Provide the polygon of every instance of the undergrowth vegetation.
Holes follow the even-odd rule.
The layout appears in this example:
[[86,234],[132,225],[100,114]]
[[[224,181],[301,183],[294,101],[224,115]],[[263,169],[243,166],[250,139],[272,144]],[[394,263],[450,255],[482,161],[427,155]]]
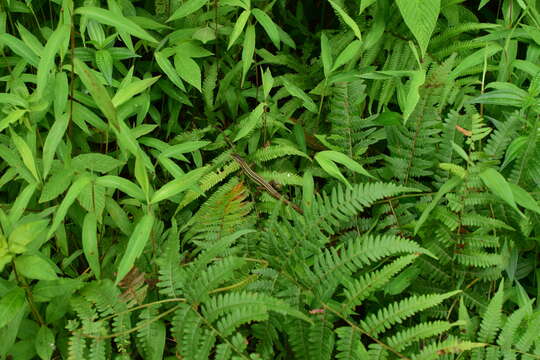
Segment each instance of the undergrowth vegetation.
[[536,0],[52,0],[1,0],[0,15],[0,359],[220,359],[373,359],[540,359],[540,272],[539,268],[540,214],[540,8]]

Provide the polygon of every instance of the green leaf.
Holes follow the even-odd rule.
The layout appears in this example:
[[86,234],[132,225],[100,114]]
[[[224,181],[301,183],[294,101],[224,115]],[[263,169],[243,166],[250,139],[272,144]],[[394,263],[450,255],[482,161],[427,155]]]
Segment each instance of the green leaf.
[[96,180],[96,184],[111,188],[117,189],[134,198],[141,201],[145,201],[146,198],[144,192],[137,185],[130,181],[124,178],[116,176],[110,175],[100,177]]
[[136,260],[142,253],[150,237],[150,235],[154,221],[154,216],[150,214],[145,214],[140,220],[135,227],[131,236],[128,242],[126,250],[120,262],[116,279],[114,284],[118,284],[127,274],[130,271]]
[[45,180],[51,168],[54,157],[56,150],[62,139],[68,126],[69,122],[69,117],[67,113],[63,113],[63,114],[57,117],[52,126],[48,134],[43,147],[43,177]]
[[514,197],[512,189],[509,184],[503,176],[496,170],[492,168],[488,168],[479,174],[480,177],[488,189],[494,194],[499,197],[503,200],[519,213],[523,216],[521,212],[517,207]]
[[413,34],[418,42],[422,53],[422,57],[424,57],[431,37],[436,25],[440,10],[440,0],[395,0],[406,24]]
[[481,0],[478,7],[478,10],[482,9],[490,0]]
[[36,351],[41,360],[50,360],[55,349],[55,337],[51,329],[44,325],[42,325],[38,331],[36,337],[35,341],[35,345]]
[[256,9],[252,9],[252,13],[255,17],[257,21],[264,29],[270,38],[276,48],[279,49],[280,47],[280,38],[279,31],[276,25],[270,17],[266,13],[259,9],[255,8]]
[[350,27],[350,28],[358,39],[358,40],[362,40],[361,32],[357,24],[334,0],[328,0],[333,8],[345,23],[346,25]]
[[75,10],[75,14],[80,14],[98,22],[99,23],[115,27],[119,31],[128,33],[141,39],[156,43],[158,42],[157,40],[137,24],[122,15],[109,10],[96,7],[80,7]]
[[312,174],[310,170],[307,170],[304,174],[303,178],[303,182],[302,199],[305,206],[305,208],[310,208],[312,206],[314,199],[314,187],[315,189],[314,180]]
[[103,86],[96,78],[85,64],[77,58],[74,59],[74,64],[76,71],[83,83],[90,93],[96,104],[112,125],[117,126],[116,111],[106,90]]
[[333,163],[336,162],[344,165],[351,170],[368,177],[375,178],[370,174],[359,164],[345,154],[332,150],[318,152],[315,156],[315,159],[319,162],[325,171],[327,167],[332,173],[328,173],[338,178],[345,182],[346,184],[350,185],[341,174],[338,169],[339,174],[336,172],[337,166],[329,166],[329,163]]
[[512,193],[517,204],[518,204],[525,208],[540,214],[540,207],[535,199],[525,190],[516,184],[512,183],[508,183],[512,191]]
[[208,141],[188,141],[183,143],[175,145],[169,147],[165,150],[161,151],[159,157],[167,157],[180,158],[177,156],[185,153],[189,153],[200,149],[211,143]]
[[407,89],[407,93],[403,110],[403,116],[404,122],[406,122],[415,109],[418,102],[420,98],[420,94],[419,90],[421,86],[425,83],[426,76],[423,70],[413,71],[409,82],[409,86]]
[[182,4],[173,14],[167,21],[168,22],[179,19],[183,17],[187,16],[195,12],[204,6],[208,1],[209,0],[188,0]]
[[250,68],[252,63],[255,50],[255,46],[256,34],[255,28],[253,25],[249,24],[246,30],[243,46],[242,53],[242,67],[243,71],[242,76],[241,86],[242,88],[246,75]]
[[70,28],[68,24],[59,25],[59,26],[52,34],[48,40],[40,59],[37,70],[36,81],[36,91],[37,97],[41,97],[49,79],[50,73],[54,68],[56,54],[61,50],[63,46],[69,38]]
[[68,108],[67,105],[68,101],[69,89],[69,83],[67,73],[63,71],[56,73],[54,88],[54,114],[55,118],[59,118]]
[[155,192],[150,202],[151,204],[155,204],[166,199],[168,199],[188,189],[192,188],[193,185],[197,183],[206,170],[205,168],[199,168],[189,172],[185,174],[179,178],[171,181],[166,184]]
[[105,49],[102,49],[95,52],[95,61],[97,66],[104,78],[108,85],[112,85],[113,77],[112,78],[113,68],[113,60],[111,55],[109,51]]
[[452,141],[451,140],[451,145],[454,151],[461,157],[471,165],[473,165],[473,163],[468,155],[464,149],[459,145]]
[[12,124],[16,122],[24,116],[22,115],[27,114],[28,110],[22,109],[16,109],[18,110],[14,110],[1,120],[0,121],[0,132],[1,132]]
[[40,281],[34,286],[32,290],[33,300],[37,302],[47,302],[56,297],[67,297],[75,291],[86,285],[86,283],[80,279],[60,278],[50,281]]
[[15,258],[14,262],[18,273],[30,279],[45,280],[53,280],[57,279],[56,273],[50,263],[41,257],[36,255],[22,255]]
[[112,157],[104,154],[98,153],[88,153],[84,154],[81,154],[72,159],[72,164],[73,168],[80,169],[86,169],[94,172],[107,173],[123,165],[123,162]]
[[274,78],[273,78],[271,73],[270,68],[267,68],[265,72],[262,75],[264,99],[268,99],[270,92],[274,85]]
[[16,254],[22,253],[26,251],[26,246],[36,239],[46,228],[49,222],[48,220],[40,220],[22,224],[13,229],[9,235],[8,241],[9,251]]
[[60,205],[56,211],[51,227],[46,238],[50,238],[58,228],[60,224],[64,219],[67,214],[67,212],[75,200],[83,189],[90,183],[91,179],[86,176],[82,176],[75,181],[71,186],[65,196]]
[[231,49],[230,48],[235,42],[243,31],[249,17],[251,13],[250,11],[246,9],[241,14],[238,18],[235,24],[232,32],[230,36],[228,45],[227,50]]
[[37,67],[39,63],[40,59],[24,42],[17,38],[7,33],[2,33],[4,34],[0,34],[0,44],[8,46],[14,53],[22,58],[35,67]]
[[250,114],[247,121],[243,123],[238,133],[232,142],[236,142],[241,139],[248,135],[256,126],[259,122],[259,120],[264,112],[265,107],[265,103],[260,103]]
[[14,287],[0,298],[0,329],[6,325],[18,315],[24,309],[26,305],[25,294],[24,290],[18,287]]
[[455,79],[468,70],[478,65],[483,64],[485,60],[490,58],[498,52],[503,50],[503,47],[498,44],[489,43],[486,47],[481,49],[462,59],[452,71],[449,78]]
[[72,169],[60,169],[55,171],[49,179],[45,184],[42,191],[40,196],[39,203],[42,203],[53,200],[65,191],[66,191],[70,184],[73,177],[74,173]]
[[30,148],[26,142],[14,132],[10,131],[12,140],[20,155],[24,164],[30,172],[34,177],[39,184],[40,180],[41,182],[39,173],[36,165],[36,161],[34,156]]
[[414,231],[414,235],[416,235],[418,231],[428,218],[431,212],[442,198],[445,195],[452,190],[463,181],[459,176],[454,176],[442,185],[435,196],[433,200],[426,208],[423,212],[419,219],[416,223]]
[[144,193],[145,195],[145,199],[149,199],[150,193],[150,184],[146,170],[141,156],[137,156],[136,158],[135,165],[135,177],[140,187]]
[[361,0],[360,4],[359,13],[360,14],[368,7],[375,3],[378,0]]
[[90,212],[85,215],[82,230],[82,242],[83,252],[88,263],[96,278],[100,280],[101,274],[99,256],[99,252],[97,238],[97,220],[95,214]]
[[284,77],[280,78],[282,79],[283,84],[287,90],[291,95],[300,99],[303,100],[303,104],[305,108],[314,113],[318,113],[318,109],[316,105],[310,97],[301,89],[292,83]]
[[332,59],[331,46],[329,41],[325,33],[323,32],[322,31],[321,38],[321,57],[323,65],[324,73],[326,79],[330,76],[332,69],[332,64],[333,60]]
[[182,79],[193,86],[201,92],[201,71],[196,61],[189,57],[177,53],[174,58],[175,68],[177,72]]
[[157,76],[155,77],[149,78],[141,80],[136,80],[125,87],[120,89],[111,100],[113,105],[117,108],[118,107],[138,94],[144,91],[154,84],[161,76]]
[[8,218],[10,223],[14,224],[20,219],[33,196],[38,185],[34,183],[30,183],[17,195],[16,200],[12,204],[9,214]]
[[160,52],[155,51],[154,56],[156,61],[160,67],[167,76],[170,81],[183,91],[186,90],[180,77],[168,59]]
[[331,70],[332,73],[334,71],[343,65],[349,62],[360,50],[362,46],[362,42],[359,40],[354,40],[339,54]]

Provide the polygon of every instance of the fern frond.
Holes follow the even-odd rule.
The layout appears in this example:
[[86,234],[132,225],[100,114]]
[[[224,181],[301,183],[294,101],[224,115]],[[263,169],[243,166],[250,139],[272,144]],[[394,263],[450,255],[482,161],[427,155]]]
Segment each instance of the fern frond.
[[421,352],[412,356],[412,359],[417,360],[434,360],[439,358],[443,354],[452,354],[461,353],[472,349],[479,348],[486,346],[487,344],[464,341],[463,342],[453,337],[449,337],[449,338],[443,341],[427,345]]
[[89,355],[89,359],[94,360],[105,360],[107,359],[106,354],[106,347],[109,343],[109,341],[105,339],[91,339]]
[[461,322],[451,323],[444,321],[435,321],[433,322],[429,322],[421,323],[410,328],[401,331],[392,336],[385,341],[389,346],[398,351],[401,351],[410,346],[419,342],[420,340],[442,334],[455,326],[461,325]]
[[412,255],[402,256],[390,264],[386,265],[382,269],[375,272],[369,272],[358,279],[353,280],[353,282],[346,286],[345,293],[346,299],[347,299],[343,306],[349,308],[353,308],[359,306],[363,300],[369,297],[373,293],[381,288],[391,280],[395,275],[413,262],[418,257],[417,253]]
[[362,343],[360,333],[356,331],[351,327],[342,327],[335,329],[336,335],[337,333],[338,338],[336,342],[336,346],[337,352],[335,358],[342,360],[346,360],[367,359],[368,355],[367,351]]
[[214,105],[214,91],[216,87],[217,77],[217,63],[212,63],[208,68],[205,75],[206,75],[202,85],[202,93],[205,104],[208,110],[212,110]]
[[185,240],[195,241],[204,239],[206,243],[218,240],[225,236],[229,235],[240,229],[246,228],[250,224],[251,220],[249,216],[252,206],[247,200],[249,194],[247,188],[235,178],[222,186],[217,190],[212,195],[193,216],[186,225],[189,229],[185,236]]
[[331,234],[333,234],[336,227],[343,221],[358,214],[365,208],[369,206],[378,200],[397,195],[406,192],[418,191],[416,189],[400,186],[390,183],[368,183],[366,184],[356,184],[349,188],[344,187],[339,185],[333,188],[330,196],[325,193],[321,196],[318,195],[307,215],[311,223],[320,227]]
[[484,149],[485,152],[491,159],[498,160],[502,159],[508,146],[516,136],[520,125],[518,114],[514,114],[504,121],[499,122],[497,128],[493,133],[488,140]]
[[211,291],[216,289],[220,285],[228,282],[233,279],[235,275],[234,272],[246,264],[245,260],[241,258],[230,256],[228,256],[214,264],[209,266],[202,272],[197,271],[190,274],[190,281],[185,287],[188,298],[192,301],[203,302],[207,299]]
[[497,339],[497,342],[501,347],[504,352],[508,352],[512,346],[516,343],[518,333],[519,335],[518,330],[524,328],[520,326],[526,318],[529,309],[524,306],[513,312],[506,320],[504,325],[501,330]]
[[519,338],[515,345],[516,348],[524,352],[529,352],[534,344],[538,344],[540,340],[540,311],[535,311],[528,320],[528,325],[525,331]]
[[[419,246],[415,242],[395,236],[362,236],[350,241],[340,250],[332,248],[325,251],[314,259],[313,280],[312,278],[311,286],[321,292],[330,293],[341,282],[348,281],[347,278],[355,271],[361,268],[385,257],[403,253],[422,254],[430,254],[428,251]],[[319,298],[324,302],[324,296]]]
[[384,331],[391,328],[394,324],[403,322],[401,321],[412,316],[418,312],[439,304],[446,299],[447,299],[461,292],[458,290],[442,294],[437,294],[417,296],[410,297],[399,302],[395,302],[380,310],[375,314],[371,314],[361,321],[361,327],[367,332],[373,336],[375,336]]
[[159,268],[159,280],[157,286],[162,294],[171,298],[179,298],[182,294],[182,288],[187,281],[188,275],[186,271],[180,267],[181,257],[179,247],[179,239],[175,236],[171,236],[166,242],[161,255],[156,261]]
[[[226,151],[216,158],[212,166],[206,165],[209,173],[203,176],[199,182],[198,187],[205,193],[228,177],[232,173],[240,169],[240,168],[237,162],[230,160],[230,151]],[[181,209],[200,197],[200,193],[192,190],[188,190],[180,203],[177,208]],[[226,164],[222,166],[223,162]]]
[[483,315],[482,320],[480,324],[480,329],[478,335],[478,340],[482,342],[490,343],[494,342],[495,338],[497,334],[500,329],[502,322],[502,306],[504,299],[504,281],[501,281],[499,288],[497,292],[488,305],[486,310]]
[[359,104],[365,97],[365,86],[362,80],[345,83],[337,83],[333,85],[328,120],[331,124],[331,140],[338,145],[345,154],[354,159],[356,158],[355,152],[355,148],[362,136],[361,127],[362,120],[360,117]]
[[87,350],[87,338],[83,337],[80,331],[75,331],[70,337],[68,343],[68,360],[77,360],[85,358],[85,354]]
[[482,252],[478,252],[470,251],[471,252],[456,254],[456,260],[462,265],[475,267],[486,268],[494,266],[498,266],[502,265],[503,261],[501,255],[497,254],[491,254]]
[[295,359],[304,360],[310,360],[310,354],[309,350],[310,348],[309,333],[310,325],[303,321],[294,319],[286,323],[285,330],[288,336],[288,341],[295,355]]
[[278,145],[273,145],[259,149],[250,156],[249,159],[257,163],[261,163],[270,161],[279,158],[292,155],[297,156],[308,158],[306,154],[294,147],[290,145],[280,144]]
[[283,301],[265,294],[244,291],[240,292],[233,292],[222,294],[212,297],[209,301],[205,303],[202,309],[202,313],[209,322],[212,322],[216,320],[221,316],[236,309],[247,307],[256,307],[265,309],[283,314],[292,316],[309,322],[310,320],[301,312],[291,307]]
[[326,314],[323,314],[315,320],[309,330],[309,353],[310,359],[319,360],[330,360],[334,349],[335,335],[331,326],[325,319]]
[[269,181],[275,182],[281,185],[291,185],[302,186],[303,182],[303,178],[292,172],[268,171],[262,171],[258,173],[265,179]]
[[143,326],[137,331],[137,338],[141,355],[144,354],[144,359],[155,360],[162,359],[165,347],[166,335],[166,331],[165,324],[161,321],[154,321],[150,323],[147,322],[157,316],[158,316],[158,307],[149,307],[142,311],[139,316],[140,320],[137,325]]

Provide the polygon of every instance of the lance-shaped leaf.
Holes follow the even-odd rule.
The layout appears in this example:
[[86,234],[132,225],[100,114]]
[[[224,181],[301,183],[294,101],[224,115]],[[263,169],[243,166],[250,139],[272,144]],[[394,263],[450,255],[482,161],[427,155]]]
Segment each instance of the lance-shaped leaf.
[[116,116],[116,110],[105,88],[92,73],[86,64],[77,58],[74,59],[75,70],[79,76],[83,83],[90,93],[96,104],[113,126],[118,127]]
[[99,253],[97,239],[97,219],[94,213],[90,212],[86,214],[83,222],[82,233],[82,240],[83,252],[87,260],[90,267],[98,280],[101,274],[99,258]]
[[173,14],[167,21],[168,22],[176,20],[189,15],[193,13],[203,7],[210,0],[188,0],[183,3]]
[[279,31],[276,25],[270,17],[266,13],[259,9],[252,9],[252,14],[256,17],[257,21],[264,29],[270,38],[272,42],[277,49],[281,48],[280,47],[280,38]]
[[69,38],[70,30],[69,25],[65,24],[57,26],[58,27],[49,38],[42,54],[38,65],[36,78],[37,84],[36,92],[38,97],[40,97],[45,89],[51,72],[55,65],[55,58],[57,53],[62,49],[64,44]]
[[522,212],[518,208],[514,198],[514,194],[509,184],[503,176],[496,170],[492,168],[488,168],[479,174],[480,177],[488,189],[494,194],[502,199],[521,215],[524,216]]
[[129,241],[125,252],[120,262],[116,279],[114,284],[118,284],[127,274],[130,271],[136,260],[142,253],[150,237],[150,236],[154,221],[154,216],[150,214],[145,214],[140,220],[135,227]]
[[193,170],[177,179],[171,181],[166,184],[161,188],[155,192],[150,202],[153,204],[155,204],[163,200],[168,199],[188,189],[191,189],[205,172],[207,170],[204,168],[199,168],[194,170]]
[[155,83],[161,76],[157,76],[155,77],[149,78],[141,80],[136,80],[125,87],[120,89],[115,95],[112,99],[112,103],[116,108],[132,98],[136,95],[144,91]]
[[48,134],[43,147],[43,178],[45,179],[50,171],[56,150],[61,141],[68,126],[69,121],[69,117],[67,113],[64,113],[56,118]]
[[121,32],[125,32],[141,39],[156,43],[158,42],[155,38],[134,22],[120,14],[113,12],[109,10],[96,7],[78,7],[75,12],[77,14],[83,15],[102,24],[116,27],[117,30]]
[[241,14],[238,18],[233,28],[233,30],[230,36],[228,45],[227,50],[233,45],[240,35],[244,29],[245,26],[250,15],[250,11],[246,9]]
[[246,75],[250,68],[252,63],[255,50],[256,32],[254,26],[250,24],[247,28],[245,34],[242,52],[242,68],[243,72],[242,77],[241,86],[242,88]]
[[53,221],[48,233],[47,238],[50,238],[58,228],[61,223],[64,219],[67,214],[67,212],[82,190],[90,183],[91,179],[87,176],[82,176],[73,183],[56,211]]

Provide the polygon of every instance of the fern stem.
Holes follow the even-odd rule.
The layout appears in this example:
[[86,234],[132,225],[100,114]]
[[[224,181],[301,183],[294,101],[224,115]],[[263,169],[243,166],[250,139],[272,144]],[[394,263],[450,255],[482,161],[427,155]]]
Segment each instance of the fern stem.
[[251,275],[246,278],[232,285],[220,288],[215,289],[209,292],[209,294],[212,294],[226,291],[234,289],[242,286],[247,284],[251,282],[251,280],[258,277],[257,275]]

